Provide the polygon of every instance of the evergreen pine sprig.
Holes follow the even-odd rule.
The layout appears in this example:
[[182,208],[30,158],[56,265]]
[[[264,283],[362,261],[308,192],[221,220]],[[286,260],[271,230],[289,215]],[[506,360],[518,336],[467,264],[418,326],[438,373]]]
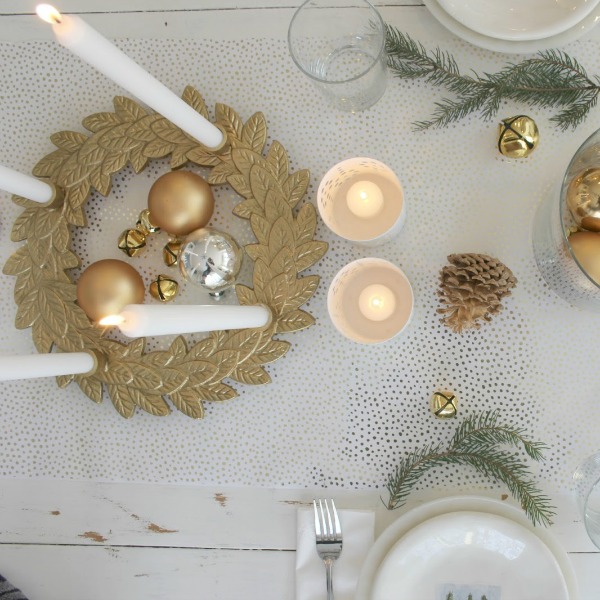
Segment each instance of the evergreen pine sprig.
[[398,464],[393,474],[389,477],[386,487],[389,493],[389,498],[386,504],[388,509],[393,510],[403,505],[408,495],[422,476],[433,467],[445,465],[470,465],[481,474],[504,483],[520,504],[528,517],[535,525],[539,524],[550,525],[555,511],[548,498],[537,488],[530,470],[522,460],[522,454],[504,449],[507,445],[525,451],[527,456],[537,461],[543,460],[543,451],[548,448],[542,443],[528,440],[523,429],[499,423],[499,411],[490,411],[467,417],[457,428],[448,446],[441,444],[433,444],[413,451]]
[[406,79],[422,79],[438,87],[446,87],[456,98],[445,98],[436,103],[431,120],[415,122],[416,129],[422,129],[442,127],[459,120],[474,112],[480,112],[483,118],[488,120],[495,116],[503,100],[512,100],[538,107],[561,109],[550,119],[563,130],[576,127],[585,120],[590,110],[596,105],[600,91],[600,77],[590,79],[585,70],[576,60],[560,50],[549,50],[538,52],[536,56],[516,64],[509,64],[497,73],[462,75],[453,55],[438,48],[430,52],[420,43],[391,26],[387,26],[386,45],[388,56],[388,65],[396,76]]

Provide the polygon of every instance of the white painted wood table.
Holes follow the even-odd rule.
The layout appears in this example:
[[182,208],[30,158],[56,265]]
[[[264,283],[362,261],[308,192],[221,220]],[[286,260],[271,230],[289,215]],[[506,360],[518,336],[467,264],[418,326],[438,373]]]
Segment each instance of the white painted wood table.
[[[377,512],[376,534],[404,511],[389,513],[380,502],[385,473],[366,475],[357,466],[356,477],[337,484],[333,467],[320,479],[308,475],[312,454],[319,456],[318,444],[301,448],[306,472],[285,473],[287,467],[269,441],[274,432],[257,430],[254,444],[273,474],[252,468],[254,457],[247,455],[247,472],[237,467],[217,473],[209,470],[196,478],[178,470],[177,458],[163,470],[138,473],[130,457],[138,441],[123,451],[123,470],[110,466],[100,447],[87,445],[103,422],[114,428],[127,427],[133,439],[149,421],[138,416],[124,426],[109,405],[90,406],[89,421],[80,425],[80,461],[61,464],[62,441],[31,416],[32,437],[22,435],[28,424],[20,416],[27,408],[22,398],[14,402],[13,391],[22,389],[33,398],[37,389],[23,387],[0,387],[2,401],[0,479],[0,572],[34,600],[113,600],[127,599],[286,600],[294,598],[296,511],[316,495],[332,495],[341,507],[370,508]],[[63,0],[56,5],[64,12],[82,13],[89,22],[110,38],[173,40],[198,39],[202,33],[231,43],[245,27],[255,36],[283,40],[297,1],[291,0]],[[553,531],[569,553],[579,580],[582,600],[594,600],[600,596],[600,554],[587,537],[563,476],[561,486],[545,482],[559,510]],[[51,34],[33,15],[34,1],[2,0],[0,7],[0,42],[51,41]],[[450,43],[456,39],[436,24],[423,5],[399,1],[377,2],[386,21],[411,31],[416,38],[428,31],[429,38]],[[502,488],[487,489],[482,481],[465,479],[415,493],[406,508],[425,500],[453,493],[478,493],[500,498]],[[561,447],[566,457],[563,474],[581,455],[581,447],[569,454],[569,440],[576,439],[577,430],[568,430],[563,445],[550,429],[539,428],[536,435]],[[286,369],[302,370],[302,356],[283,359],[269,393],[274,401],[281,393],[281,380]],[[361,388],[349,371],[321,381],[329,398],[336,395],[336,385]],[[26,331],[4,336],[4,352],[33,350]],[[16,168],[30,170],[29,154],[15,154],[4,139],[1,160]],[[227,456],[227,443],[233,443],[225,420],[213,422],[211,435],[223,438],[223,456]],[[11,97],[12,89],[1,89],[5,134],[10,104],[32,99]],[[53,390],[45,411],[66,410],[65,391]],[[44,69],[32,67],[23,75],[33,86],[46,80]],[[338,157],[320,155],[317,147],[317,174],[322,174]],[[5,315],[15,318],[10,293],[4,293]],[[312,305],[325,323],[323,292]],[[48,133],[69,123],[52,121],[50,130],[40,125],[38,133]],[[391,154],[397,139],[382,144],[381,155]],[[65,452],[71,452],[70,430],[62,431]],[[286,117],[272,115],[282,137]],[[570,153],[581,143],[581,135],[565,143]],[[293,453],[298,437],[291,426],[288,443]],[[232,90],[230,97],[244,103],[244,90]],[[169,435],[171,416],[155,435]],[[89,113],[106,109],[104,99],[100,108],[89,98]],[[2,213],[1,236],[8,236],[7,216]],[[472,55],[478,62],[492,55],[475,50]],[[411,445],[420,444],[421,432],[412,432]],[[597,384],[577,391],[597,395]],[[303,373],[309,391],[315,373]],[[327,126],[336,127],[338,116],[331,112]],[[338,345],[338,351],[353,355],[355,348]],[[373,119],[373,131],[385,128],[386,123]],[[177,452],[183,453],[191,439],[182,439]],[[364,429],[382,427],[381,423],[365,421]],[[342,433],[323,444],[342,443]],[[87,402],[74,392],[69,402]],[[22,143],[36,151],[30,135]],[[304,353],[301,334],[293,342]],[[442,140],[442,134],[432,132],[430,140]],[[13,281],[3,276],[3,287],[11,286]],[[376,153],[368,145],[356,151]],[[48,116],[38,113],[34,118],[41,122]],[[9,330],[13,323],[7,318],[3,328]],[[591,118],[586,131],[595,129]],[[590,35],[599,41],[600,30]],[[557,142],[557,133],[546,143]],[[202,431],[211,431],[207,420]],[[321,424],[311,422],[317,433]],[[281,96],[282,106],[291,99]],[[355,458],[358,463],[370,452]],[[263,108],[257,100],[253,110]]]

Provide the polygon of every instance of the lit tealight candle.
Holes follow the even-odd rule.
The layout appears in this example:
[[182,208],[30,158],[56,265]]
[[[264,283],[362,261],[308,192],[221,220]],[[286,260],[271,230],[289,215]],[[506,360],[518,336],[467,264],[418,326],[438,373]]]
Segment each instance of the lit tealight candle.
[[368,286],[360,293],[358,302],[360,312],[368,319],[374,321],[382,321],[388,318],[393,314],[396,307],[396,299],[394,293],[389,288],[384,285],[378,284],[373,284]]
[[349,189],[346,196],[347,205],[350,211],[358,217],[365,218],[372,218],[379,214],[383,208],[384,201],[382,192],[378,185],[371,181],[364,180],[354,183]]
[[58,42],[149,106],[203,144],[211,148],[219,147],[223,140],[223,132],[211,123],[161,83],[84,21],[75,15],[64,16],[52,6],[42,3],[36,9],[38,16],[52,25],[53,31]]
[[179,334],[222,330],[265,327],[270,323],[271,317],[270,311],[267,307],[259,305],[252,306],[182,305],[148,305],[135,304],[127,305],[119,315],[110,315],[100,320],[98,324],[108,326],[117,326],[123,334],[129,337],[141,337],[159,335]]

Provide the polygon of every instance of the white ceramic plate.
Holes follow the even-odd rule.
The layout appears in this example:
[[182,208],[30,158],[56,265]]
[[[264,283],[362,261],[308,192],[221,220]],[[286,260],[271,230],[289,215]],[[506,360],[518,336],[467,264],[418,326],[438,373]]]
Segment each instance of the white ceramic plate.
[[598,5],[598,0],[438,0],[441,7],[456,20],[474,31],[490,37],[508,40],[535,40],[559,34],[576,25]]
[[578,39],[593,28],[600,20],[600,3],[596,5],[590,13],[575,25],[559,34],[535,40],[518,41],[504,40],[481,34],[471,29],[455,19],[447,12],[442,7],[437,0],[424,0],[425,5],[436,20],[450,31],[459,37],[477,46],[497,52],[521,54],[533,53],[547,49],[560,47]]
[[502,600],[538,600],[545,597],[554,600],[577,600],[578,595],[575,577],[565,551],[545,528],[532,526],[521,511],[496,500],[474,497],[454,497],[428,503],[409,512],[398,519],[378,538],[365,560],[359,579],[356,600],[388,600],[402,598],[417,598],[421,600],[443,600],[447,595],[442,592],[452,584],[468,586],[455,589],[454,599],[460,598],[460,590],[486,593],[489,600],[501,593]]

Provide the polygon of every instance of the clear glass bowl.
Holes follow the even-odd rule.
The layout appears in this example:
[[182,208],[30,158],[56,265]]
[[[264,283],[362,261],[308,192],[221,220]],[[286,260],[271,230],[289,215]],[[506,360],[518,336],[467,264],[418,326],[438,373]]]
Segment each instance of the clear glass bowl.
[[573,179],[590,168],[600,168],[600,129],[583,143],[573,157],[565,173],[559,192],[555,188],[541,203],[534,218],[532,236],[534,255],[540,272],[550,288],[571,305],[595,312],[600,312],[600,287],[586,271],[577,259],[568,238],[577,226],[571,215],[566,200],[568,188]]

